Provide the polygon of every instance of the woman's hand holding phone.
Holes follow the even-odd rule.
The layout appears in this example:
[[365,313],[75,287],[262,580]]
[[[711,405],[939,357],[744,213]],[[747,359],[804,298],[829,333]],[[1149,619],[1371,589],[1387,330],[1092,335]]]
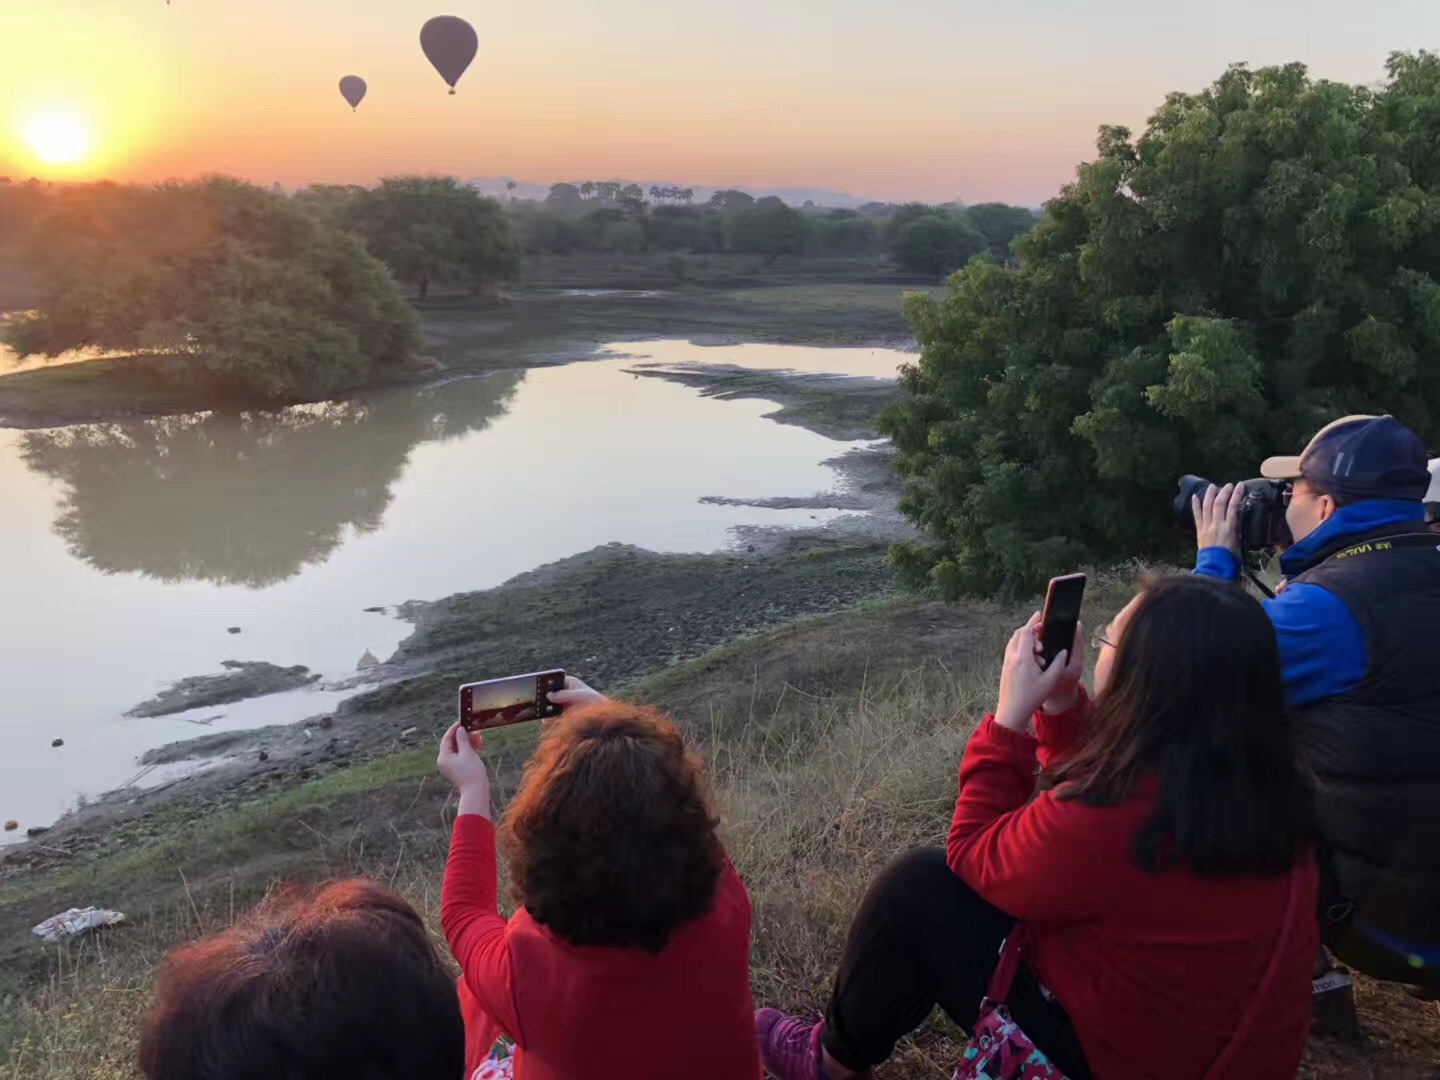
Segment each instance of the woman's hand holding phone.
[[565,679],[565,689],[549,693],[548,699],[551,703],[564,709],[607,701],[608,699],[575,676],[567,675]]
[[[475,814],[491,820],[490,779],[486,767],[477,752],[484,746],[481,731],[467,732],[459,721],[449,727],[441,738],[437,759],[437,770],[452,784],[459,794],[459,815]],[[565,676],[565,689],[548,693],[549,701],[563,710],[573,707],[607,701],[605,697],[574,676]]]
[[1075,639],[1070,648],[1061,652],[1046,669],[1043,665],[1040,635],[1041,615],[1037,611],[1025,625],[1014,632],[1006,648],[999,697],[994,715],[995,722],[1012,730],[1027,731],[1034,712],[1045,706],[1065,703],[1067,695],[1071,704],[1084,666],[1083,633],[1077,624]]
[[459,794],[459,815],[474,814],[491,820],[490,781],[487,770],[477,751],[484,745],[481,732],[468,732],[457,722],[446,731],[441,739],[437,759],[437,769],[455,788]]
[[1083,623],[1077,621],[1074,639],[1071,648],[1061,655],[1065,657],[1063,665],[1056,663],[1050,666],[1062,669],[1057,688],[1041,703],[1040,711],[1054,716],[1066,712],[1075,705],[1080,693],[1080,686],[1084,673],[1086,657],[1086,641]]

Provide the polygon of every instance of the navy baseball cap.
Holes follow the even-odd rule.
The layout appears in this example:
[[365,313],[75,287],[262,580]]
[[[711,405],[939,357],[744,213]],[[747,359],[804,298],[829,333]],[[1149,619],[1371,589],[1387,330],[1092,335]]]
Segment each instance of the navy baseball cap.
[[1416,435],[1392,417],[1356,415],[1341,418],[1321,428],[1298,457],[1271,457],[1261,464],[1261,475],[1267,478],[1283,480],[1305,479],[1323,492],[1353,499],[1389,498],[1422,502],[1431,481],[1425,447]]

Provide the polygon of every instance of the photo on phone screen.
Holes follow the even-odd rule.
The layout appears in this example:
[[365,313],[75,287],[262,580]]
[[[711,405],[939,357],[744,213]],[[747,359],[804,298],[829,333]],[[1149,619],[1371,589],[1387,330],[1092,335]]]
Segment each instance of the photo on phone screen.
[[1046,669],[1059,653],[1072,648],[1080,616],[1086,582],[1085,574],[1074,574],[1051,579],[1042,613],[1041,647],[1042,663]]
[[548,694],[565,688],[565,673],[561,670],[548,671],[467,684],[460,687],[459,720],[467,731],[484,730],[556,716],[562,709],[548,700]]

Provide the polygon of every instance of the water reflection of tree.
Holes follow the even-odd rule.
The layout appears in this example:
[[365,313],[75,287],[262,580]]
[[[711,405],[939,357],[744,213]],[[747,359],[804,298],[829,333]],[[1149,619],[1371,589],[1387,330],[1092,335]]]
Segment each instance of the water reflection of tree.
[[500,373],[413,392],[393,392],[353,402],[297,407],[274,413],[180,416],[26,433],[21,448],[30,468],[59,480],[67,489],[54,527],[72,554],[107,572],[136,572],[166,581],[199,580],[260,588],[288,578],[307,565],[324,561],[351,529],[364,534],[378,528],[411,450],[421,442],[457,437],[482,428],[504,413],[523,373]]

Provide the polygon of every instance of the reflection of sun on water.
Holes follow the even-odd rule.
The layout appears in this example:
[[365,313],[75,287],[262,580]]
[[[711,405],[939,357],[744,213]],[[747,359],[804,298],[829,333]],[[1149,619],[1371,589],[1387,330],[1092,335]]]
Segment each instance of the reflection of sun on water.
[[54,165],[70,165],[82,163],[89,154],[91,146],[91,134],[83,120],[72,110],[56,108],[34,113],[23,124],[22,133],[25,143],[42,163]]

